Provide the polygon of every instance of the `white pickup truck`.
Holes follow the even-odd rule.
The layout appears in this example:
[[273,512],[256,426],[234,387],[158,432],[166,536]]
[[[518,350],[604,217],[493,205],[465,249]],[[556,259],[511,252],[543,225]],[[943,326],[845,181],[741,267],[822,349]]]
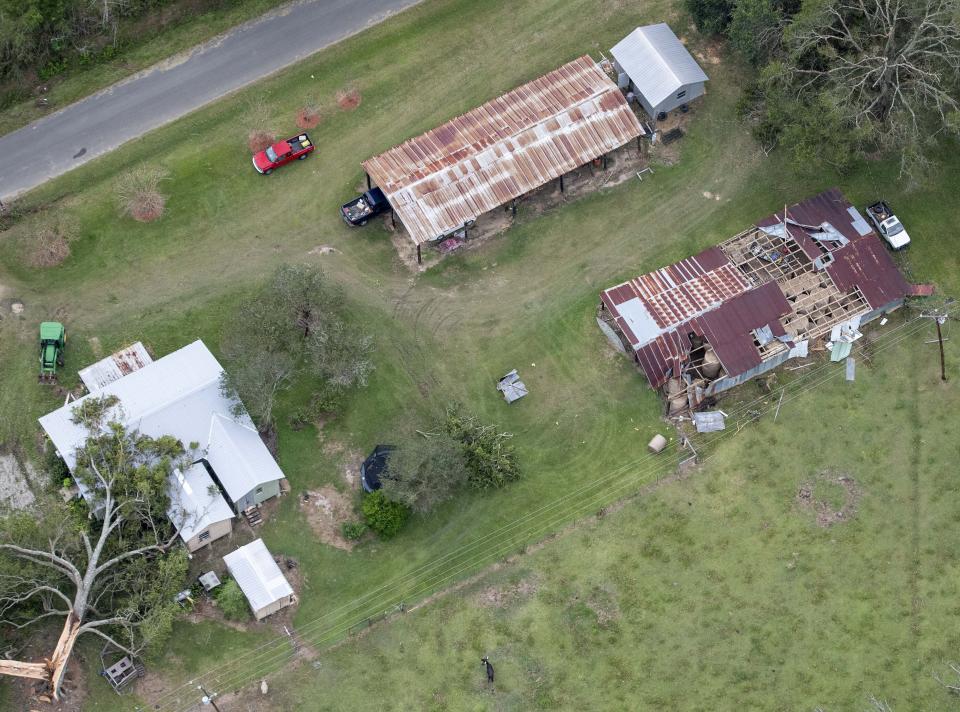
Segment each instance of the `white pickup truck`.
[[868,218],[883,239],[895,250],[899,250],[908,246],[910,242],[910,237],[902,224],[885,201],[880,200],[866,208]]

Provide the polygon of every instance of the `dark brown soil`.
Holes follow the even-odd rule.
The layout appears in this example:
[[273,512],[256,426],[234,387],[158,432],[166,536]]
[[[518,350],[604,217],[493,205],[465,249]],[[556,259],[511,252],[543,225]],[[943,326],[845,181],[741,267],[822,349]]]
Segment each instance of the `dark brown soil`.
[[127,206],[127,210],[130,216],[135,220],[139,222],[145,223],[154,221],[163,216],[166,198],[160,193],[156,191],[148,191],[137,195],[132,202]]
[[253,153],[257,153],[264,150],[274,143],[275,136],[264,130],[256,129],[250,131],[248,135],[248,148]]
[[[851,476],[831,471],[825,471],[808,481],[801,484],[796,497],[797,504],[802,509],[814,512],[816,523],[819,527],[825,528],[854,519],[856,515],[859,502],[862,497],[862,491],[857,482]],[[844,489],[844,505],[838,510],[830,503],[816,498],[814,494],[815,486],[818,481],[839,484]]]
[[320,122],[322,117],[320,111],[314,107],[302,107],[297,113],[296,123],[298,127],[305,130],[315,128]]
[[355,110],[360,105],[362,97],[359,91],[355,89],[344,89],[337,92],[336,97],[337,103],[340,109],[347,111]]

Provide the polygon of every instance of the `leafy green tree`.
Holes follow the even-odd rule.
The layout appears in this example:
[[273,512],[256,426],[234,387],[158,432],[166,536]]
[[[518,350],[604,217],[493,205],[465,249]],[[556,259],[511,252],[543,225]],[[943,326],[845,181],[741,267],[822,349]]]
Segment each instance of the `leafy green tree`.
[[960,4],[957,0],[915,0],[893,4],[879,0],[806,0],[783,32],[783,49],[763,71],[754,114],[764,133],[780,141],[798,161],[825,159],[835,165],[843,164],[842,152],[850,153],[846,161],[881,150],[899,155],[901,176],[917,176],[923,172],[943,135],[960,133]]
[[178,534],[166,515],[170,504],[167,486],[172,469],[189,461],[181,443],[168,436],[153,438],[128,429],[111,419],[121,405],[114,399],[89,399],[74,411],[75,421],[87,427],[89,436],[77,452],[74,477],[88,492],[89,517],[78,517],[57,497],[39,504],[34,511],[10,514],[0,519],[0,617],[3,625],[20,630],[48,617],[63,617],[65,626],[56,649],[41,663],[0,660],[0,673],[41,679],[50,683],[55,698],[58,694],[76,639],[85,634],[97,635],[133,656],[158,643],[169,634],[176,611],[175,594],[182,586],[187,570],[186,554],[181,547],[173,548]]
[[754,66],[762,66],[771,59],[781,46],[784,28],[788,22],[789,18],[799,10],[799,2],[795,0],[736,0],[726,33],[734,49]]
[[439,504],[451,498],[460,487],[467,481],[468,475],[463,445],[449,433],[441,432],[424,436],[408,435],[390,456],[385,472],[381,476],[382,490],[390,500],[401,503],[416,513],[427,513]]
[[510,432],[501,432],[495,425],[483,425],[478,419],[452,407],[447,413],[444,428],[447,433],[461,444],[468,473],[467,478],[473,487],[480,489],[499,488],[512,481],[518,480],[521,476],[521,472],[514,449],[510,443],[513,436]]
[[731,20],[734,4],[732,0],[684,0],[684,6],[692,18],[697,28],[701,33],[709,35],[718,35],[725,32]]
[[409,515],[409,509],[402,504],[389,500],[381,489],[364,496],[361,506],[367,525],[374,531],[384,538],[391,538],[399,532]]
[[286,265],[279,268],[264,287],[241,304],[227,329],[222,345],[229,367],[221,385],[224,393],[236,399],[238,412],[244,405],[263,432],[272,430],[274,401],[297,375],[322,378],[326,390],[339,391],[355,385],[365,385],[373,367],[371,357],[374,343],[369,336],[347,325],[341,314],[347,309],[340,289],[328,281],[321,269],[311,265]]
[[216,589],[215,600],[226,618],[235,621],[243,621],[250,619],[250,608],[245,596],[238,584],[234,579],[229,579]]

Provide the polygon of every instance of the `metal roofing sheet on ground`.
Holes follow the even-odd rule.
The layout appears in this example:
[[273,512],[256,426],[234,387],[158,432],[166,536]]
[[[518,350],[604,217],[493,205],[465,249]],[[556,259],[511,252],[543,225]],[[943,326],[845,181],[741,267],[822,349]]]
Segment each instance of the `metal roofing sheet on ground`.
[[584,56],[363,163],[364,169],[382,190],[415,243],[419,244],[446,235],[477,217],[627,143],[641,134],[643,129],[618,88],[589,56]]
[[611,49],[611,54],[639,91],[651,105],[656,106],[684,85],[707,81],[708,77],[665,22],[637,28]]

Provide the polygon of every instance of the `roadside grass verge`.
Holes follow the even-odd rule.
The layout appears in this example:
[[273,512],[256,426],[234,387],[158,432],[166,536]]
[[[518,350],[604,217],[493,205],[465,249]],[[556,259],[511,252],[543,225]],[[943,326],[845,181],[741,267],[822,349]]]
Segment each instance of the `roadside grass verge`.
[[[286,4],[286,0],[235,0],[226,7],[211,8],[199,14],[179,7],[160,9],[150,16],[127,21],[127,25],[135,25],[141,33],[139,39],[146,37],[145,41],[123,48],[115,58],[71,69],[48,80],[36,82],[51,87],[43,96],[48,99],[53,110],[59,109],[108,87],[156,64],[172,58],[270,10]],[[51,108],[37,106],[34,99],[18,102],[0,110],[0,136],[9,133],[50,113]],[[176,21],[166,19],[171,10],[178,13]]]

